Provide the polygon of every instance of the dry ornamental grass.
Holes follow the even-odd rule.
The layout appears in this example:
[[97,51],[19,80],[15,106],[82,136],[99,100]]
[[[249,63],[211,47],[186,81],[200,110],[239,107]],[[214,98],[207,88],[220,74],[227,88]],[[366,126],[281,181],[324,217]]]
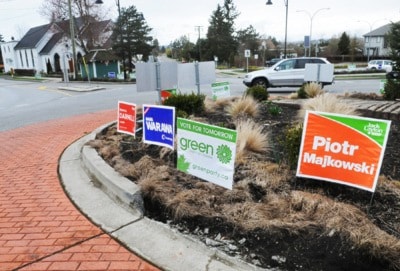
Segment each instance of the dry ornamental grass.
[[[118,135],[113,127],[90,143],[116,170],[139,185],[145,200],[147,215],[193,235],[206,242],[211,238],[223,244],[226,239],[237,248],[225,252],[266,268],[278,267],[283,270],[400,270],[400,183],[381,175],[372,206],[369,193],[329,183],[295,178],[294,173],[282,160],[277,161],[277,146],[285,130],[293,125],[298,113],[294,108],[284,108],[281,116],[270,115],[265,106],[243,98],[238,99],[228,99],[213,105],[213,101],[207,101],[208,113],[199,118],[212,124],[223,123],[225,127],[234,127],[238,130],[237,157],[233,190],[228,190],[178,171],[175,167],[176,152],[155,146],[145,146],[139,139],[133,140],[125,135]],[[354,114],[358,112],[329,94],[323,94],[306,102],[303,109]],[[220,249],[226,250],[226,246],[220,245]]]

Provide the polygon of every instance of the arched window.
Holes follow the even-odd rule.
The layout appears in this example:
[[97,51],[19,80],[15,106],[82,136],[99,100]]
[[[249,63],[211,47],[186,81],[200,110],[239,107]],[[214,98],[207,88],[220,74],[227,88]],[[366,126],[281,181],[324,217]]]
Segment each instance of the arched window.
[[79,73],[80,71],[81,67],[80,63],[81,64],[83,63],[82,59],[83,57],[81,53],[79,51],[77,54],[77,67]]
[[54,61],[55,71],[56,73],[61,72],[60,56],[59,56],[57,52],[54,56]]

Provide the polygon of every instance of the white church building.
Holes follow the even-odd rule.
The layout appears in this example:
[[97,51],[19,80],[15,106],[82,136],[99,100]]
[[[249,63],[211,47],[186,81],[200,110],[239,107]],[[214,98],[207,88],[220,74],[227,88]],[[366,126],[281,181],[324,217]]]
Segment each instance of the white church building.
[[[68,19],[64,21],[55,22],[31,28],[19,41],[15,40],[0,43],[4,66],[4,72],[9,72],[19,70],[26,70],[26,72],[34,74],[41,73],[47,74],[54,73],[60,73],[66,70],[72,74],[74,68],[73,61],[72,46],[70,32],[70,24]],[[75,49],[78,63],[86,53],[84,47],[88,50],[95,49],[107,49],[111,48],[111,43],[110,38],[112,33],[113,25],[112,21],[110,20],[86,24],[78,17],[74,21],[76,37],[75,42]],[[89,35],[84,35],[85,33],[90,31]],[[77,37],[86,37],[85,41],[84,39]]]

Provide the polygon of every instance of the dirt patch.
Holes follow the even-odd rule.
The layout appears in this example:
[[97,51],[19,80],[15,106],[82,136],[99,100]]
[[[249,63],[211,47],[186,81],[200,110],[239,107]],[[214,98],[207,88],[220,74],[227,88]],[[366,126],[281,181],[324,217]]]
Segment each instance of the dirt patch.
[[[400,183],[400,158],[398,154],[400,147],[399,122],[392,123],[391,129],[378,187],[373,197],[371,193],[326,182],[296,178],[294,170],[288,167],[285,162],[286,152],[282,142],[286,129],[293,126],[293,122],[299,110],[292,106],[279,105],[279,110],[271,110],[271,103],[261,105],[259,117],[254,119],[268,135],[269,147],[266,151],[255,153],[248,152],[235,169],[234,190],[228,190],[185,174],[176,170],[176,152],[163,148],[142,143],[140,133],[136,139],[116,132],[116,127],[112,126],[105,130],[91,143],[105,160],[119,172],[140,186],[145,200],[146,214],[150,218],[164,222],[186,234],[194,236],[210,246],[220,249],[228,254],[264,268],[277,268],[277,270],[400,270]],[[199,117],[205,122],[226,127],[234,127],[233,121],[223,108]]]

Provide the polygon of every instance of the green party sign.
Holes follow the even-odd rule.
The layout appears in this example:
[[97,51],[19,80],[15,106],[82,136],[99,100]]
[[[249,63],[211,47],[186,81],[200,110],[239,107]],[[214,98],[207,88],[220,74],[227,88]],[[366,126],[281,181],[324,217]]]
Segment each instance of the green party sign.
[[232,190],[233,183],[234,165],[236,150],[237,131],[233,130],[180,118],[177,119],[178,155],[177,166],[178,170],[182,171],[197,177]]
[[231,93],[230,92],[230,87],[229,82],[216,82],[218,83],[214,83],[210,86],[212,86],[212,97],[214,101],[220,98],[230,97]]

